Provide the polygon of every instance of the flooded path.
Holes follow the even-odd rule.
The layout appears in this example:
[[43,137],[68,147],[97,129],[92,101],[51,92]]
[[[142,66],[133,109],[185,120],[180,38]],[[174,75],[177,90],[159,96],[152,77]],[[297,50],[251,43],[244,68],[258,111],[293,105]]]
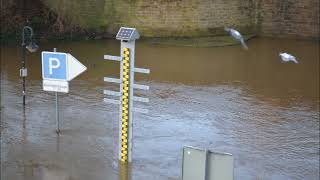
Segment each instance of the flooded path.
[[[151,111],[146,115],[134,114],[134,134],[133,163],[131,175],[133,180],[181,180],[182,148],[187,145],[231,153],[235,156],[235,180],[265,180],[300,179],[317,180],[319,176],[319,42],[263,38],[249,40],[249,51],[244,51],[238,46],[211,48],[172,47],[151,45],[137,40],[136,59],[137,67],[151,68],[150,76],[141,75],[137,77],[139,83],[149,85],[150,91],[137,93],[150,98],[150,103],[138,105]],[[88,71],[70,83],[70,93],[60,95],[61,137],[55,135],[55,94],[42,91],[40,52],[27,55],[28,76],[27,81],[27,101],[26,110],[22,108],[21,80],[19,74],[21,49],[13,46],[1,46],[1,180],[115,180],[120,176],[117,165],[118,107],[103,103],[103,89],[117,90],[116,86],[103,82],[103,77],[118,76],[119,68],[118,62],[103,61],[103,54],[119,55],[119,41],[102,41],[69,42],[41,44],[41,51],[51,51],[55,47],[62,52],[69,52],[88,67]],[[280,64],[278,53],[282,51],[286,51],[298,57],[300,64]]]

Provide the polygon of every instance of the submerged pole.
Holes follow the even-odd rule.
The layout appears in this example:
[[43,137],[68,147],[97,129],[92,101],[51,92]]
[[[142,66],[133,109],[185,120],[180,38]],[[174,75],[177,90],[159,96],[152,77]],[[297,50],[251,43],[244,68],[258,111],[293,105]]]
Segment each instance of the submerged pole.
[[22,84],[22,88],[23,102],[23,106],[25,106],[26,96],[25,98],[26,94],[26,73],[25,75],[26,69],[26,51],[25,53],[26,46],[24,42],[22,45],[22,69],[20,69],[20,77],[21,75],[23,80]]
[[[56,113],[56,127],[57,125],[56,133],[59,134],[60,132],[59,116],[59,105],[58,92],[55,92],[55,99]],[[55,49],[52,51],[56,52],[57,50],[57,48],[53,48]]]

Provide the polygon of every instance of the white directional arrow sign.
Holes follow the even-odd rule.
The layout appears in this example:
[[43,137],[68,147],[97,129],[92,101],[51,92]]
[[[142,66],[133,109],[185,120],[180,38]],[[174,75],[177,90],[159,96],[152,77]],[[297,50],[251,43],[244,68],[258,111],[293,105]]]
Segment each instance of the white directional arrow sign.
[[85,66],[74,57],[70,54],[67,54],[68,65],[67,66],[67,72],[68,76],[67,77],[67,81],[70,81],[85,71],[86,71],[87,67]]
[[69,87],[68,82],[70,81],[85,71],[86,71],[87,68],[74,57],[70,54],[68,53],[52,52],[48,52],[44,51],[43,53],[42,51],[42,66],[43,84],[43,88],[45,91],[49,91],[62,92],[66,93],[69,91]]

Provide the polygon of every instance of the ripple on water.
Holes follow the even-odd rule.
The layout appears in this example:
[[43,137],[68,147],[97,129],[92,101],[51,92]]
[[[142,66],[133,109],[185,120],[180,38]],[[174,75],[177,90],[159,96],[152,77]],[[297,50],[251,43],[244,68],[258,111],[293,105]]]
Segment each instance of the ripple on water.
[[[318,54],[313,53],[316,46],[306,45],[304,50],[295,49],[301,53],[302,59],[312,52],[315,58],[298,66],[278,64],[278,60],[273,56],[280,47],[274,41],[262,40],[252,42],[253,51],[242,53],[237,47],[188,49],[191,56],[180,57],[185,50],[177,47],[158,49],[156,54],[149,46],[141,45],[139,49],[144,52],[136,56],[142,67],[150,67],[152,71],[149,78],[153,81],[143,80],[138,83],[150,85],[150,92],[137,91],[136,95],[150,98],[150,103],[134,105],[151,110],[148,115],[134,114],[134,150],[133,179],[177,179],[181,178],[182,147],[187,145],[232,153],[235,158],[235,179],[318,179],[319,171],[319,83],[316,76],[319,72],[318,65]],[[55,133],[55,94],[42,91],[39,61],[30,61],[30,74],[27,81],[27,105],[24,114],[21,104],[21,81],[17,76],[18,58],[13,54],[8,55],[6,63],[1,81],[1,160],[3,171],[1,178],[6,179],[63,178],[80,180],[95,179],[116,179],[119,174],[116,160],[118,144],[118,107],[103,103],[103,89],[119,90],[117,86],[103,82],[102,77],[118,73],[118,65],[110,64],[98,58],[90,59],[92,54],[80,52],[91,52],[103,55],[106,50],[97,48],[88,42],[83,51],[82,46],[74,46],[73,54],[81,53],[81,57],[88,59],[87,64],[96,64],[93,71],[89,66],[88,71],[70,83],[70,92],[66,94],[59,93],[61,126],[62,134],[58,138]],[[35,172],[37,177],[29,176],[30,172]],[[61,46],[69,47],[67,43]],[[260,45],[255,48],[254,43]],[[105,46],[102,42],[99,46]]]

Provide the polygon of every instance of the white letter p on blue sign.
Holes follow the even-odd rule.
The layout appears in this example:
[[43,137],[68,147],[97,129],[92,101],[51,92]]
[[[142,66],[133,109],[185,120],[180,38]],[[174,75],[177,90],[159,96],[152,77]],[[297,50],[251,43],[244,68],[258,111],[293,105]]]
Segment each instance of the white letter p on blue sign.
[[76,77],[87,69],[85,66],[69,53],[51,52],[43,51],[42,54],[42,70],[43,86],[43,90],[47,91],[58,92],[62,92],[67,93],[69,90],[69,86],[68,82],[75,78]]
[[67,81],[68,77],[67,72],[68,65],[67,60],[67,53],[49,52],[44,52],[46,51],[42,52],[42,71],[43,79],[52,80],[62,80]]
[[[49,74],[52,75],[53,73],[52,69],[55,68],[53,69],[59,68],[60,64],[60,63],[59,59],[55,58],[49,58]],[[53,63],[54,62],[56,63]]]

